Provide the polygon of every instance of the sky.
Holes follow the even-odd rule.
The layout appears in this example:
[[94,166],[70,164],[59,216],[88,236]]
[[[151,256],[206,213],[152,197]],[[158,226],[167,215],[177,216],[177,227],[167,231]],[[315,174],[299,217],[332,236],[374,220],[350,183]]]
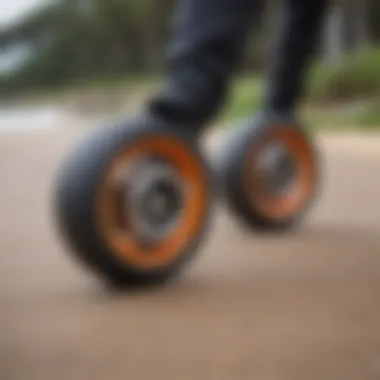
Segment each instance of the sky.
[[44,0],[1,0],[0,23],[0,25],[8,24],[27,13],[27,12],[40,5],[44,3]]
[[[43,4],[48,0],[1,0],[0,23],[0,27],[9,25],[35,8]],[[0,54],[0,74],[6,72],[15,68],[21,63],[25,56],[25,52],[17,50]]]

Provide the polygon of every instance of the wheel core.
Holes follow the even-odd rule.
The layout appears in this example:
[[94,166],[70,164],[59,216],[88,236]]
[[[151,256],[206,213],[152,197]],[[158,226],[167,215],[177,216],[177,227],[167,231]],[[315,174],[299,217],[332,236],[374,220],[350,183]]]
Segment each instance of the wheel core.
[[152,269],[170,264],[191,241],[201,228],[206,213],[207,205],[208,183],[201,163],[192,152],[174,137],[161,135],[144,137],[127,146],[117,154],[106,170],[97,199],[97,213],[101,234],[118,258],[139,269]]
[[258,159],[258,163],[254,162],[254,169],[261,178],[267,192],[271,196],[280,195],[286,193],[290,187],[297,174],[297,169],[295,160],[284,145],[276,142],[268,144],[259,154]]
[[175,169],[168,163],[155,157],[150,157],[139,161],[133,166],[131,175],[127,175],[122,184],[122,190],[124,193],[124,203],[123,208],[127,218],[129,217],[130,223],[134,228],[141,244],[148,246],[157,242],[175,228],[181,214],[185,198],[185,187]]
[[297,129],[279,125],[274,127],[261,139],[253,141],[247,152],[244,166],[245,190],[252,208],[269,218],[276,220],[288,218],[302,209],[312,196],[316,185],[317,177],[317,169],[314,156],[307,141]]

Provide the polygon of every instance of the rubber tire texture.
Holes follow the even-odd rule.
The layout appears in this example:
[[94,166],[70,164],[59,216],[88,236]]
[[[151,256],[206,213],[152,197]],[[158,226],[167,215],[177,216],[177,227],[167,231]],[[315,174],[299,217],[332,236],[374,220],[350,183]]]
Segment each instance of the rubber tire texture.
[[[86,136],[73,150],[58,172],[55,183],[54,200],[54,211],[58,230],[65,243],[76,258],[80,260],[84,266],[113,286],[120,287],[135,287],[150,286],[164,283],[180,273],[189,261],[194,258],[209,226],[212,195],[211,175],[204,159],[199,151],[194,138],[182,129],[143,118],[136,119],[98,129]],[[96,194],[103,175],[110,161],[116,153],[138,138],[157,134],[168,134],[176,138],[188,149],[193,153],[203,169],[205,178],[208,183],[207,206],[203,221],[191,242],[169,265],[149,270],[141,270],[117,258],[103,240],[96,224],[95,207]]]
[[[314,144],[311,138],[301,126],[291,117],[286,116],[272,115],[248,120],[235,130],[226,139],[218,160],[218,168],[219,186],[228,208],[243,226],[251,230],[255,230],[263,232],[285,232],[298,226],[303,220],[315,201],[320,187],[321,179],[321,172],[320,157]],[[258,140],[264,137],[269,130],[273,125],[280,125],[284,128],[292,128],[297,130],[307,142],[314,157],[317,171],[316,185],[313,192],[304,206],[295,213],[284,219],[272,219],[264,215],[250,205],[243,189],[243,163],[249,145],[254,139]]]

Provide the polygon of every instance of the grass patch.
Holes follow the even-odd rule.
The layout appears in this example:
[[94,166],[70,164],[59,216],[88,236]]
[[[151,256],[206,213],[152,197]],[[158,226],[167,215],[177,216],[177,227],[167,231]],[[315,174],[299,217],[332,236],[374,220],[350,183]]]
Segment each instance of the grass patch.
[[[337,63],[328,65],[319,62],[312,69],[309,75],[305,102],[300,111],[303,119],[313,129],[345,130],[349,129],[364,130],[380,130],[380,47],[370,49],[359,54],[349,54]],[[260,107],[263,85],[263,81],[259,78],[240,78],[234,85],[230,102],[222,113],[220,119],[221,125],[232,125],[236,120],[250,116]]]
[[[332,66],[319,65],[311,71],[307,97],[300,111],[300,116],[311,129],[320,130],[326,129],[343,130],[352,129],[369,130],[380,129],[380,72],[380,49],[369,51],[357,56],[350,56],[338,64]],[[90,113],[107,110],[114,113],[118,109],[128,111],[130,106],[135,107],[136,103],[142,103],[161,83],[161,77],[135,77],[114,77],[83,81],[52,89],[38,89],[30,93],[20,95],[17,103],[38,104],[56,104],[67,105],[71,109]],[[229,100],[218,116],[216,123],[224,127],[233,127],[239,119],[248,117],[256,112],[261,106],[264,84],[264,79],[257,76],[239,78],[233,83]]]
[[263,84],[261,79],[257,77],[245,77],[237,80],[233,85],[231,93],[230,100],[222,111],[219,120],[223,124],[236,121],[237,119],[246,117],[258,110],[261,104],[261,100]]
[[364,97],[373,96],[380,93],[380,48],[368,50],[359,54],[350,54],[334,64],[316,64],[312,70],[309,77],[308,96],[311,101],[323,103],[349,101]]
[[[319,131],[328,130],[342,131],[353,130],[380,130],[380,98],[368,100],[356,100],[333,102],[325,104],[314,101],[308,97],[300,109],[300,117],[310,129]],[[260,109],[262,96],[263,82],[260,78],[253,77],[240,79],[233,85],[230,101],[220,115],[218,122],[223,128],[229,128],[234,126],[239,119],[243,119],[250,116]]]

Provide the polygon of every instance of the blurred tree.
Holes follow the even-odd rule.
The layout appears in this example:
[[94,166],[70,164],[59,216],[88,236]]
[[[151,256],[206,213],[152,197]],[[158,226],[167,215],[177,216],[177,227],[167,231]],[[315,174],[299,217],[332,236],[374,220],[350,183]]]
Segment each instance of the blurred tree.
[[331,61],[342,58],[347,52],[359,51],[367,48],[371,42],[371,38],[373,26],[371,22],[370,16],[373,10],[375,10],[377,20],[380,16],[380,8],[374,9],[374,4],[379,0],[332,0],[330,11],[327,19],[327,23],[324,37],[325,53],[326,58]]
[[[19,89],[32,86],[58,85],[70,81],[94,77],[118,75],[127,73],[142,74],[158,72],[163,68],[165,47],[170,29],[170,21],[172,9],[177,0],[57,0],[38,9],[16,24],[0,30],[0,52],[17,49],[27,51],[27,57],[19,68],[6,76],[1,83],[2,89],[11,88]],[[380,0],[335,0],[332,6],[326,29],[324,49],[327,56],[333,59],[340,57],[348,50],[358,49],[368,45],[370,41],[378,41],[380,37],[380,27],[378,21],[380,17]],[[279,13],[279,5],[282,0],[269,0],[261,23],[255,23],[243,67],[251,69],[264,66],[266,54],[272,43]]]

